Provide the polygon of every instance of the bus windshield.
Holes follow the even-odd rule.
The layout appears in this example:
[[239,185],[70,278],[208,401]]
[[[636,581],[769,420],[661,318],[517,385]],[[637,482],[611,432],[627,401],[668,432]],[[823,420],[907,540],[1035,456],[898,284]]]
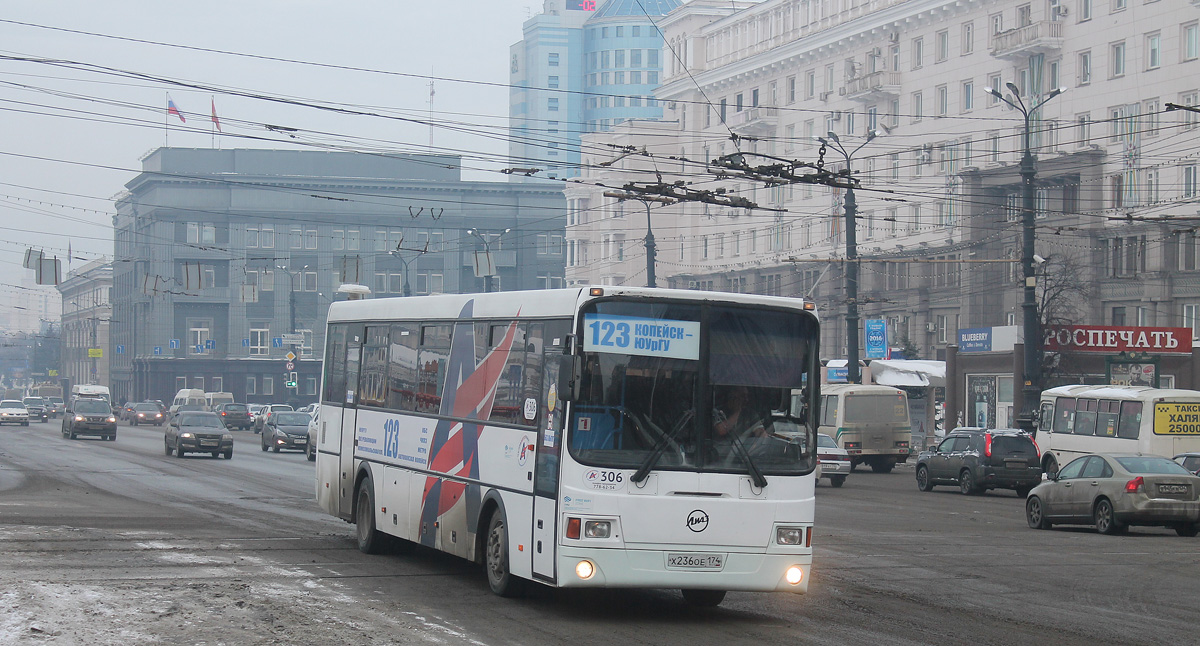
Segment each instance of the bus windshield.
[[[808,373],[817,338],[817,324],[813,318],[800,312],[713,304],[608,300],[593,302],[582,310],[583,372],[568,443],[574,457],[584,464],[614,468],[643,468],[771,474],[804,474],[814,469],[815,433],[808,419],[809,386]],[[793,399],[792,390],[805,393]]]

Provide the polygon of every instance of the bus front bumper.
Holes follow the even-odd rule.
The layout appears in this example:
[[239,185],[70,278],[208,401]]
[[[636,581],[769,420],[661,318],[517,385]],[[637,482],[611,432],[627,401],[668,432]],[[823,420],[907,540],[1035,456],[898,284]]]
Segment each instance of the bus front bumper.
[[[589,549],[559,546],[558,583],[561,587],[706,589],[733,591],[780,591],[796,593],[807,593],[812,561],[811,553],[786,554],[755,552],[737,552],[716,548],[702,552],[690,550]],[[699,570],[667,568],[668,554],[721,555],[723,561],[720,569]],[[583,561],[591,562],[593,574],[585,580],[579,576],[577,566]],[[788,570],[794,567],[801,571],[800,580],[794,584],[787,582]]]

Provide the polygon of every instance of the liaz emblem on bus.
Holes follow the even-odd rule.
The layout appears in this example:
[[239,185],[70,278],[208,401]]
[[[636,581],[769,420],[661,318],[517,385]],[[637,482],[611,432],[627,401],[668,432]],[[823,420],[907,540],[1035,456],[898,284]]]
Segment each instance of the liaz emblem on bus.
[[584,318],[584,350],[591,352],[605,352],[621,354],[695,360],[699,359],[700,335],[700,322],[597,314],[586,314]]
[[1156,403],[1154,411],[1154,422],[1153,431],[1155,435],[1200,435],[1200,403]]

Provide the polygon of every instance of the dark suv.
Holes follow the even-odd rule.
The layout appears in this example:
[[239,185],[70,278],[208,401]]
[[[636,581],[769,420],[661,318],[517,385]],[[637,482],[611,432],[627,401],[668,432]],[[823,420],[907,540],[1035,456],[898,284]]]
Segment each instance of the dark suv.
[[916,479],[920,491],[931,491],[935,485],[957,485],[963,494],[969,495],[995,488],[1014,489],[1019,497],[1024,498],[1032,488],[1041,482],[1042,471],[1038,447],[1030,435],[1017,429],[986,429],[975,427],[960,427],[948,434],[936,448],[919,453],[916,466]]
[[78,435],[98,435],[108,440],[115,440],[117,432],[117,420],[110,405],[104,399],[74,398],[65,413],[62,428],[62,436],[75,440]]

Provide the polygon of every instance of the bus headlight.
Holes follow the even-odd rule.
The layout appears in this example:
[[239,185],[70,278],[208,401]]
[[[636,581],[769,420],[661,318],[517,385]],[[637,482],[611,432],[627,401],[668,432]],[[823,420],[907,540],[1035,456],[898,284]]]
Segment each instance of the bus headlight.
[[800,583],[803,578],[803,570],[798,566],[792,566],[787,569],[785,576],[785,580],[792,585],[796,585]]
[[804,536],[804,528],[800,527],[777,527],[776,542],[781,545],[802,545]]
[[593,563],[588,560],[581,560],[576,567],[576,573],[579,578],[585,580],[589,579],[593,576],[595,571]]
[[609,537],[611,533],[611,525],[610,521],[586,521],[584,529],[584,537],[589,538],[605,539]]

